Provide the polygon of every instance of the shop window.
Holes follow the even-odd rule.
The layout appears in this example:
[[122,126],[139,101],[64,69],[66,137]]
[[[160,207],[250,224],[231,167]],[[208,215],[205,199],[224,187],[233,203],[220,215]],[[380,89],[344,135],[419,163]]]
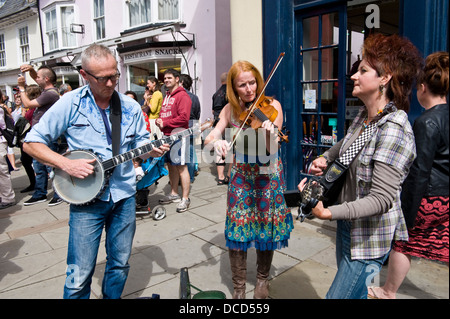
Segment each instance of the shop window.
[[61,76],[58,77],[56,86],[59,88],[62,84],[69,84],[73,91],[74,90],[80,87],[80,76],[76,73],[72,74],[68,74]]
[[160,81],[164,81],[164,72],[168,69],[174,69],[179,72],[181,73],[181,59],[172,59],[170,60],[164,60],[158,61],[158,71],[157,76]]
[[[383,1],[349,0],[346,5],[336,5],[335,10],[332,6],[299,11],[297,18],[297,34],[300,58],[298,71],[300,75],[299,99],[298,97],[301,118],[300,143],[301,147],[300,176],[308,175],[312,160],[327,150],[338,141],[344,137],[349,126],[357,114],[362,104],[360,100],[352,96],[353,84],[350,77],[357,68],[362,58],[361,50],[365,38],[372,33],[394,34],[399,32],[400,0]],[[375,8],[376,12],[369,10]]]
[[302,95],[301,116],[301,138],[302,157],[300,170],[302,175],[307,175],[313,159],[324,152],[338,141],[338,120],[340,116],[338,108],[338,100],[339,94],[338,89],[340,80],[339,75],[339,60],[340,52],[339,48],[340,38],[339,26],[340,20],[339,12],[335,11],[300,19],[299,25],[302,34],[300,54],[301,58],[301,91]]
[[71,65],[61,65],[59,66],[54,66],[52,67],[57,76],[56,87],[59,88],[63,84],[68,84],[73,90],[78,88],[83,85],[83,79],[81,75],[79,73],[76,67],[74,67]]
[[139,102],[141,101],[147,84],[147,79],[149,76],[153,76],[157,77],[162,85],[164,80],[164,71],[170,68],[172,68],[178,71],[181,71],[181,59],[175,58],[177,59],[151,61],[138,63],[136,63],[128,66],[129,78],[129,90],[133,91],[137,94]]
[[362,57],[362,46],[366,37],[373,33],[381,33],[386,35],[399,33],[400,5],[400,0],[393,0],[391,1],[349,1],[347,11],[347,56],[345,104],[345,131],[346,131],[362,106],[364,105],[359,99],[352,96],[353,82],[350,78],[357,70]]

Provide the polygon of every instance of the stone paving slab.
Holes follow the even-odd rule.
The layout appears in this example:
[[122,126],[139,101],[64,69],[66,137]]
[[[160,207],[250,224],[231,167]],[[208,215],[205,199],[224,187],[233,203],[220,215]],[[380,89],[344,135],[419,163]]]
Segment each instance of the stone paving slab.
[[[217,186],[214,166],[201,163],[201,170],[191,188],[191,207],[183,214],[176,213],[176,204],[165,205],[167,217],[157,222],[147,215],[137,216],[137,227],[130,263],[131,267],[123,298],[130,299],[151,297],[152,294],[159,294],[162,299],[179,299],[180,268],[188,266],[191,283],[202,290],[219,290],[224,292],[227,298],[231,298],[232,292],[231,274],[224,232],[227,186]],[[23,202],[29,198],[30,194],[20,194],[19,190],[29,185],[25,173],[23,169],[11,175],[19,204],[0,211],[0,299],[62,299],[65,276],[68,234],[69,205],[65,203],[50,208],[47,202],[31,206],[23,206]],[[303,223],[296,221],[289,243],[289,247],[275,253],[270,275],[271,280],[270,297],[274,299],[323,299],[336,273],[335,252],[335,222],[309,220]],[[399,293],[400,299],[449,299],[449,271],[445,264],[419,259],[413,259],[412,267]],[[92,299],[101,298],[101,285],[106,259],[103,234],[92,284]],[[151,185],[149,201],[152,207],[158,206],[159,199],[169,192],[168,177],[162,177],[157,185]],[[248,254],[248,272],[247,297],[252,299],[256,276],[256,254],[253,248]],[[384,267],[374,284],[383,283],[388,267]],[[53,193],[50,189],[49,200]],[[293,210],[294,218],[298,214]]]

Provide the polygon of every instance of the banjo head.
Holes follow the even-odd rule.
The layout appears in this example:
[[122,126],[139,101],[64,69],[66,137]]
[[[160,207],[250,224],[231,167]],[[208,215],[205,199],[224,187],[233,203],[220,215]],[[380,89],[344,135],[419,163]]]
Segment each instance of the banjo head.
[[63,156],[73,160],[76,159],[95,159],[94,166],[94,173],[83,179],[76,178],[57,168],[54,169],[53,187],[56,193],[65,201],[71,204],[78,205],[86,204],[95,199],[103,189],[105,180],[105,172],[100,160],[96,155],[91,152],[82,150],[66,152]]

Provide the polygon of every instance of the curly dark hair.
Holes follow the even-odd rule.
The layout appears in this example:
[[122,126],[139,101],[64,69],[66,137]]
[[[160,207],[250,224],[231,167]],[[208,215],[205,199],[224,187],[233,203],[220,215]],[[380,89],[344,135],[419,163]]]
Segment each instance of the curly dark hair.
[[443,97],[448,95],[449,91],[449,52],[436,52],[429,55],[426,59],[424,68],[418,79],[418,84],[426,84],[431,93],[437,96]]
[[394,34],[389,36],[378,34],[370,35],[364,42],[363,49],[363,58],[368,62],[370,66],[376,70],[380,77],[387,74],[393,76],[386,87],[386,93],[389,100],[394,102],[397,108],[409,112],[410,98],[413,86],[423,67],[423,58],[416,46],[408,39]]

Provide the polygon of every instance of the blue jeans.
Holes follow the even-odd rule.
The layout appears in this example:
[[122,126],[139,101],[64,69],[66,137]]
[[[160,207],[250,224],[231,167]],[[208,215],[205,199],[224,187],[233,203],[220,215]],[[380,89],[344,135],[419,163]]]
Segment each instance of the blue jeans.
[[194,143],[194,139],[192,135],[190,138],[189,153],[189,161],[187,164],[188,170],[190,175],[190,179],[191,183],[194,182],[195,178],[195,173],[198,169],[198,167],[196,151]]
[[[33,166],[35,173],[35,185],[34,192],[32,196],[34,198],[40,198],[46,196],[47,196],[48,179],[48,175],[51,171],[51,168],[45,165],[34,159],[33,160]],[[51,143],[51,145],[49,146],[51,150],[56,151],[57,147],[57,143]],[[55,196],[60,197],[56,195],[55,193]]]
[[339,220],[337,224],[336,249],[336,257],[338,270],[333,282],[326,296],[327,299],[367,299],[368,287],[371,283],[371,279],[375,277],[379,272],[384,262],[387,258],[389,253],[382,257],[376,259],[356,260],[351,260],[351,237],[350,233],[351,229],[351,222]]
[[136,228],[135,205],[135,195],[115,203],[96,200],[91,204],[84,206],[71,205],[69,223],[70,229],[67,262],[67,276],[64,289],[64,299],[88,299],[90,295],[90,287],[95,268],[103,228],[105,228],[106,234],[105,244],[107,259],[102,286],[103,299],[119,299],[124,289],[130,267],[128,263],[132,248],[132,244]]
[[47,166],[34,159],[33,160],[33,166],[35,173],[35,188],[34,192],[32,196],[34,198],[40,198],[47,195],[48,177],[48,173]]

